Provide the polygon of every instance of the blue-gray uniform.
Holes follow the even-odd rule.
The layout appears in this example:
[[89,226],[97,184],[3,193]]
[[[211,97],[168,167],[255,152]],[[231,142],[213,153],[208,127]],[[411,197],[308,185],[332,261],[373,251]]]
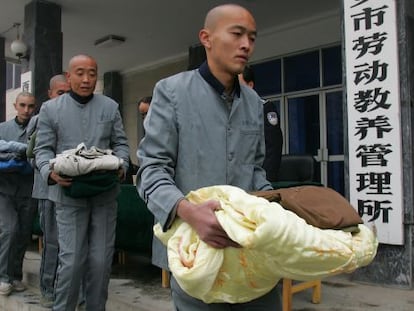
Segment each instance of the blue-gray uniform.
[[[178,74],[158,82],[155,88],[149,112],[144,122],[146,134],[139,146],[137,153],[140,165],[137,178],[137,188],[140,195],[145,201],[148,207],[165,230],[171,222],[176,204],[188,192],[205,186],[226,184],[237,186],[247,191],[258,190],[268,190],[272,188],[265,176],[265,172],[262,168],[265,149],[263,121],[263,103],[255,92],[246,86],[240,86],[235,76],[234,100],[230,100],[223,95],[224,87],[211,73],[206,62],[199,69]],[[181,311],[200,310],[230,310],[230,304],[217,304],[207,305],[183,292],[172,277],[171,285],[175,306]],[[253,307],[257,310],[277,309],[280,299],[275,288],[270,293],[251,302],[232,306],[238,310],[249,310]],[[164,248],[153,253],[153,261],[162,267],[166,267],[166,253]]]
[[[58,255],[59,247],[58,242],[55,205],[54,202],[48,199],[48,183],[44,180],[34,162],[33,164],[34,170],[34,180],[33,184],[32,197],[38,200],[38,205],[39,221],[40,227],[43,233],[43,244],[39,275],[40,289],[42,296],[50,300],[54,300],[54,289],[58,264]],[[27,132],[30,134],[37,130],[38,115],[34,115],[31,119],[27,127]],[[79,302],[83,302],[85,300],[83,287],[82,289],[81,287],[79,295]]]
[[[33,174],[7,173],[1,172],[0,175],[0,281],[10,283],[15,280],[22,281],[22,267],[24,255],[31,236],[33,221],[35,215],[36,207],[31,197],[33,182]],[[0,123],[0,139],[6,141],[14,141],[22,143],[27,143],[27,137],[26,130],[27,122],[24,124],[19,124],[16,117],[15,119]]]
[[[54,287],[56,276],[56,272],[58,264],[58,250],[57,229],[54,203],[48,199],[48,183],[43,179],[35,164],[34,166],[34,178],[32,196],[33,198],[38,199],[38,209],[40,226],[43,233],[43,239],[42,258],[40,266],[40,289],[42,296],[52,300],[54,296]],[[38,119],[38,115],[32,117],[27,129],[29,134],[36,130]]]
[[[85,283],[86,289],[86,309],[91,310],[105,310],[105,306],[114,248],[117,208],[116,198],[119,192],[119,185],[107,191],[95,196],[87,198],[73,198],[66,195],[60,185],[49,186],[49,197],[56,205],[56,217],[58,229],[59,253],[59,263],[55,293],[55,301],[53,310],[75,310],[81,278],[86,273]],[[104,149],[112,149],[115,155],[124,160],[124,172],[128,167],[129,149],[117,103],[105,95],[95,95],[85,103],[81,103],[81,99],[72,93],[62,95],[43,104],[39,114],[38,129],[36,141],[35,154],[36,163],[43,178],[47,181],[50,173],[49,160],[66,150],[76,148],[78,144],[83,142],[88,149],[93,146]]]

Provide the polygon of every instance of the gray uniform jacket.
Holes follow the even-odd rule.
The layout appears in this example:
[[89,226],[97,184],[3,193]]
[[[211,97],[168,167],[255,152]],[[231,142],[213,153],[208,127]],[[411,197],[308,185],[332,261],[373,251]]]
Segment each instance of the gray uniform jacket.
[[[210,72],[206,64],[199,69],[181,73],[158,82],[155,88],[149,112],[144,121],[145,137],[141,140],[137,153],[140,166],[137,177],[137,187],[139,194],[147,204],[149,209],[165,230],[169,222],[169,218],[177,202],[188,192],[205,186],[226,184],[237,186],[246,190],[264,190],[271,189],[271,185],[266,179],[262,166],[265,151],[262,101],[254,91],[237,83],[237,91],[230,111],[222,94],[223,87]],[[153,254],[154,256],[165,256],[162,254]]]
[[[49,187],[47,183],[40,174],[40,173],[35,164],[35,163],[34,159],[31,159],[31,163],[34,169],[34,180],[33,184],[32,197],[38,199],[48,199],[48,189]],[[29,135],[35,131],[37,127],[37,123],[39,115],[34,115],[31,119],[27,127],[27,131]]]
[[[0,173],[0,192],[4,194],[19,197],[31,197],[33,182],[33,174],[29,174],[9,173]],[[17,123],[15,118],[8,121],[0,123],[0,139],[7,141],[14,141],[22,143],[27,143],[27,135],[26,128],[27,124],[23,125]]]
[[[79,143],[85,143],[87,148],[94,146],[104,149],[112,149],[115,155],[124,160],[124,170],[126,171],[128,167],[129,149],[120,114],[117,103],[108,97],[101,95],[95,94],[91,100],[85,104],[82,104],[73,99],[69,94],[65,94],[44,103],[39,113],[38,128],[36,140],[36,145],[34,149],[36,164],[44,180],[47,180],[50,173],[49,160],[66,150],[76,148]],[[60,185],[49,186],[49,198],[51,201],[68,204],[76,206],[87,206],[88,199],[79,198],[75,199],[65,195]],[[119,192],[119,186],[108,191],[93,197],[95,203],[106,203],[110,200],[114,200]]]

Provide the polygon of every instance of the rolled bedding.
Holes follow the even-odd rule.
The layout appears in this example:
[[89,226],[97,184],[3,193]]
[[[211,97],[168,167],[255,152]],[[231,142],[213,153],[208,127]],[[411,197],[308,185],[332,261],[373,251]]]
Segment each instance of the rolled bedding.
[[296,280],[309,280],[318,279],[342,273],[349,273],[360,267],[368,265],[376,255],[378,242],[372,231],[363,224],[358,224],[359,232],[346,232],[341,230],[321,229],[308,224],[301,218],[292,212],[283,208],[280,204],[250,194],[234,186],[223,185],[206,187],[190,192],[186,197],[189,201],[197,204],[210,200],[218,200],[222,208],[216,212],[217,219],[230,238],[242,246],[241,248],[228,247],[224,249],[216,249],[204,243],[190,225],[177,218],[170,229],[164,233],[159,223],[154,226],[154,233],[167,247],[169,268],[180,286],[186,293],[207,303],[241,303],[253,300],[269,292],[281,278],[290,278]]

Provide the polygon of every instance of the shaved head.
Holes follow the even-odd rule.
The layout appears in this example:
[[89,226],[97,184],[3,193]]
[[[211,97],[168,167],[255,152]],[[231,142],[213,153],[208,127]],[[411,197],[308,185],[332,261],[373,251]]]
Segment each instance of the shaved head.
[[219,21],[228,14],[232,13],[233,15],[235,11],[243,11],[251,16],[250,12],[243,7],[239,5],[235,4],[223,4],[225,5],[220,5],[215,7],[208,12],[206,16],[204,24],[204,28],[212,30],[214,30],[217,25],[218,20]]
[[97,79],[97,64],[94,58],[90,56],[81,54],[82,55],[77,55],[71,58],[68,65],[67,78],[70,85],[71,90],[78,95],[82,97],[87,97],[92,95],[96,85]]
[[94,63],[97,70],[97,64],[94,58],[90,56],[82,54],[80,54],[71,58],[68,65],[68,71],[76,65],[79,61],[83,61],[88,60]]
[[230,90],[232,89],[236,76],[243,71],[244,67],[247,63],[254,49],[257,32],[254,18],[250,12],[242,6],[234,4],[225,4],[213,8],[206,15],[204,27],[199,33],[199,38],[206,51],[207,62],[210,70],[213,74],[224,86]]
[[51,90],[54,86],[54,85],[61,82],[62,83],[67,83],[67,79],[65,75],[63,74],[59,74],[54,76],[50,79],[49,87]]

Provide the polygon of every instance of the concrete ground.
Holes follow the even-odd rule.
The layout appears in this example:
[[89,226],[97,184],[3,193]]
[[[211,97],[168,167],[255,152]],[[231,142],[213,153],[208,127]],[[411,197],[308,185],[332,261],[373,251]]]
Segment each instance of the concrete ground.
[[[361,284],[350,281],[350,275],[341,275],[322,280],[321,304],[311,304],[311,289],[294,294],[292,311],[414,311],[414,290],[406,290]],[[151,265],[148,258],[128,254],[124,265],[114,263],[109,289],[109,294],[106,311],[173,311],[169,290],[161,287],[161,270]],[[26,252],[24,266],[25,275],[24,280],[30,287],[27,291],[20,293],[12,293],[9,297],[0,296],[0,311],[43,311],[51,309],[42,308],[39,304],[38,274],[40,261],[40,255],[34,249]]]

